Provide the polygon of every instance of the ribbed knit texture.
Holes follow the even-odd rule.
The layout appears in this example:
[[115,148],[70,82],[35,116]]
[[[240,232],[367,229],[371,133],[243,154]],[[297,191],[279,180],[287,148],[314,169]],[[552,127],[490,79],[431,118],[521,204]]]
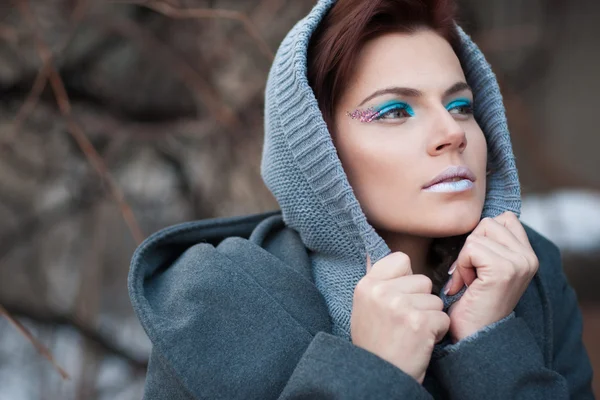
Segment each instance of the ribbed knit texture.
[[[351,310],[354,287],[365,274],[365,263],[367,251],[374,263],[390,253],[390,249],[368,222],[351,188],[307,78],[307,48],[311,34],[336,0],[320,0],[308,15],[293,27],[281,44],[269,74],[266,91],[265,118],[265,139],[261,169],[264,181],[279,203],[286,224],[296,230],[311,253],[311,257],[316,285],[325,298],[334,326],[333,333],[349,339]],[[488,165],[492,172],[487,179],[487,194],[482,216],[496,216],[505,211],[520,212],[520,188],[501,95],[494,75],[480,50],[459,27],[461,45],[458,54],[468,83],[474,91],[474,114],[487,139],[488,149]],[[460,293],[450,298],[443,298],[447,306],[460,297]]]

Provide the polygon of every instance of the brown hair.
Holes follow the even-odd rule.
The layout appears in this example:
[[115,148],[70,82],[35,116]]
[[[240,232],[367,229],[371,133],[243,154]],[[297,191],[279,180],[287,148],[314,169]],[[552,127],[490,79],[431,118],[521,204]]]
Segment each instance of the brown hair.
[[[433,29],[450,43],[454,48],[459,39],[455,25],[456,3],[452,0],[338,0],[322,20],[310,39],[308,50],[308,81],[315,95],[325,122],[332,130],[334,109],[341,95],[346,83],[350,81],[357,58],[363,46],[367,41],[388,33],[412,33],[424,28]],[[456,258],[465,240],[466,236],[438,239],[434,240],[428,255],[428,265],[436,265],[431,272],[435,293],[439,293],[448,276],[447,269]]]
[[324,118],[329,127],[332,127],[334,109],[345,85],[350,79],[353,73],[353,67],[361,49],[366,42],[381,35],[394,32],[411,33],[426,27],[434,30],[454,46],[457,40],[457,34],[454,22],[456,7],[454,0],[338,0],[323,19],[313,34],[308,47],[308,81],[315,95]]

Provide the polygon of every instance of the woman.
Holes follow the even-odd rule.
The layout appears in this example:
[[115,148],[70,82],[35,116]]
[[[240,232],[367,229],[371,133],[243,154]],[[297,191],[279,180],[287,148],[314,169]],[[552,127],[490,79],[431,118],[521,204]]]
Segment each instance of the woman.
[[130,277],[130,294],[135,309],[153,344],[145,391],[146,399],[234,398],[249,399],[326,399],[341,398],[372,399],[591,398],[591,367],[581,340],[581,317],[574,292],[564,277],[557,247],[519,222],[520,190],[500,93],[495,78],[479,50],[453,21],[453,4],[443,0],[322,0],[285,37],[271,69],[266,90],[265,135],[262,169],[264,181],[280,203],[282,213],[181,224],[157,233],[140,246],[133,259]]

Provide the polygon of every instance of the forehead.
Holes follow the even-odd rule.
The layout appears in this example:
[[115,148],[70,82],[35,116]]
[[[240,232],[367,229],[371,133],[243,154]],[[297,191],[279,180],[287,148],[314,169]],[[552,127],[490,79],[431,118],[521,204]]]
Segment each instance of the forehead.
[[456,82],[465,80],[464,74],[459,61],[451,46],[447,41],[432,30],[425,29],[412,33],[391,33],[380,36],[366,43],[360,53],[355,67],[353,83],[348,91],[364,93],[391,86],[408,87],[418,89],[428,94],[441,93]]

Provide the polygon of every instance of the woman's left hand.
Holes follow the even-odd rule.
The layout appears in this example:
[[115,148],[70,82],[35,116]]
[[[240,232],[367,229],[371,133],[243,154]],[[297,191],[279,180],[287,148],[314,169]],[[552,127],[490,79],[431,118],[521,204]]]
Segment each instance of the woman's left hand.
[[526,232],[514,213],[506,212],[496,218],[484,218],[466,240],[465,244],[450,271],[455,267],[449,283],[446,288],[448,295],[456,294],[466,284],[468,288],[460,299],[449,308],[450,322],[450,332],[453,341],[456,342],[509,315],[514,309],[539,267],[539,262],[529,242]]

